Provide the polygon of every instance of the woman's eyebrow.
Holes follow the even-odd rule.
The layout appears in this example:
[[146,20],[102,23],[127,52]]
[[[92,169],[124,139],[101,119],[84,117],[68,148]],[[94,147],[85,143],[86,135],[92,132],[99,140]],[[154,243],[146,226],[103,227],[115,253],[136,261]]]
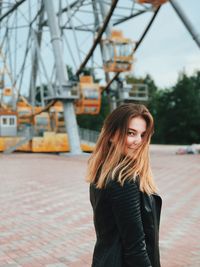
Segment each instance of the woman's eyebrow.
[[[133,128],[129,128],[127,129],[133,131],[137,132],[137,130]],[[146,132],[145,130],[143,133],[142,131],[142,134]]]

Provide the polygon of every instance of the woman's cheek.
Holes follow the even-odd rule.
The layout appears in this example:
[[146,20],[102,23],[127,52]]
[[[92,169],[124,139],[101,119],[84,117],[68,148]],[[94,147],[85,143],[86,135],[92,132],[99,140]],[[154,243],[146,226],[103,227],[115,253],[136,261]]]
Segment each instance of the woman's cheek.
[[127,137],[127,145],[131,145],[134,141],[134,137]]

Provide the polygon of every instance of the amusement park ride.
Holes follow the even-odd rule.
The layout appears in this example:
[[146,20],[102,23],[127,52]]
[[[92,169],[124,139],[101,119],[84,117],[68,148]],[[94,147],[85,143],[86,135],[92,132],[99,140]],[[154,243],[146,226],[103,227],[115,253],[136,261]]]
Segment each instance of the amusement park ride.
[[113,30],[108,38],[102,41],[103,55],[103,59],[104,63],[103,65],[105,72],[117,72],[115,73],[126,72],[131,71],[133,60],[133,43],[131,39],[124,38],[123,34],[119,31]]
[[[63,152],[70,151],[74,154],[79,154],[83,151],[92,151],[94,146],[86,140],[80,140],[76,119],[76,114],[87,114],[94,115],[99,114],[101,106],[101,95],[106,92],[115,104],[127,101],[148,101],[148,87],[144,84],[133,84],[119,83],[115,90],[112,83],[122,73],[126,73],[132,70],[134,53],[146,34],[157,14],[162,4],[169,2],[165,0],[140,0],[134,1],[110,0],[106,1],[98,0],[60,1],[46,0],[24,0],[12,1],[0,1],[0,131],[0,152],[9,153],[16,151],[43,152]],[[152,12],[153,16],[139,40],[135,42],[125,37],[122,31],[116,30],[115,26],[146,12]],[[176,2],[173,0],[169,1],[199,46],[200,42],[194,30]],[[104,71],[105,78],[107,85],[103,87],[94,81],[94,72],[97,67]],[[76,74],[69,78],[66,66],[66,65],[73,64],[73,69]],[[82,74],[87,64],[92,71],[90,75]],[[22,92],[22,88],[29,88],[29,95],[25,97]],[[39,88],[41,101],[36,101],[36,92]],[[47,90],[44,94],[44,84]]]

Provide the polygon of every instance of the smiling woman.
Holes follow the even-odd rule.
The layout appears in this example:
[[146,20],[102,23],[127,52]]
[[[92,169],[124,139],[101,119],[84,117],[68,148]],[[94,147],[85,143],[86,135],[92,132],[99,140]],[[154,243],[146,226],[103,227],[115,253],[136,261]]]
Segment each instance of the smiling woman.
[[143,118],[139,116],[140,117],[135,117],[130,120],[128,130],[127,138],[126,142],[127,148],[128,151],[134,149],[136,149],[140,144],[142,141],[144,137],[146,129],[146,122]]
[[94,216],[94,223],[97,239],[94,251],[92,266],[105,267],[160,267],[158,238],[161,204],[161,199],[156,193],[156,187],[151,172],[149,160],[149,145],[153,130],[153,119],[149,111],[144,105],[132,104],[123,104],[116,109],[106,118],[95,149],[89,161],[87,179],[90,184],[90,200],[93,208]]

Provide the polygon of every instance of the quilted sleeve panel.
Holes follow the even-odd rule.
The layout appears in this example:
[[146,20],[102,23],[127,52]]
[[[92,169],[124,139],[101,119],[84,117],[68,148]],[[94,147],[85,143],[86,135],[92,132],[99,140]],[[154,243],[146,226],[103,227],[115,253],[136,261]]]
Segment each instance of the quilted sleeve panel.
[[117,181],[113,180],[109,182],[108,190],[108,194],[111,202],[112,207],[112,211],[119,231],[122,242],[123,250],[123,255],[126,266],[135,267],[150,267],[152,266],[146,250],[145,237],[141,216],[140,201],[140,194],[139,189],[136,183],[127,181],[126,181],[122,187]]

